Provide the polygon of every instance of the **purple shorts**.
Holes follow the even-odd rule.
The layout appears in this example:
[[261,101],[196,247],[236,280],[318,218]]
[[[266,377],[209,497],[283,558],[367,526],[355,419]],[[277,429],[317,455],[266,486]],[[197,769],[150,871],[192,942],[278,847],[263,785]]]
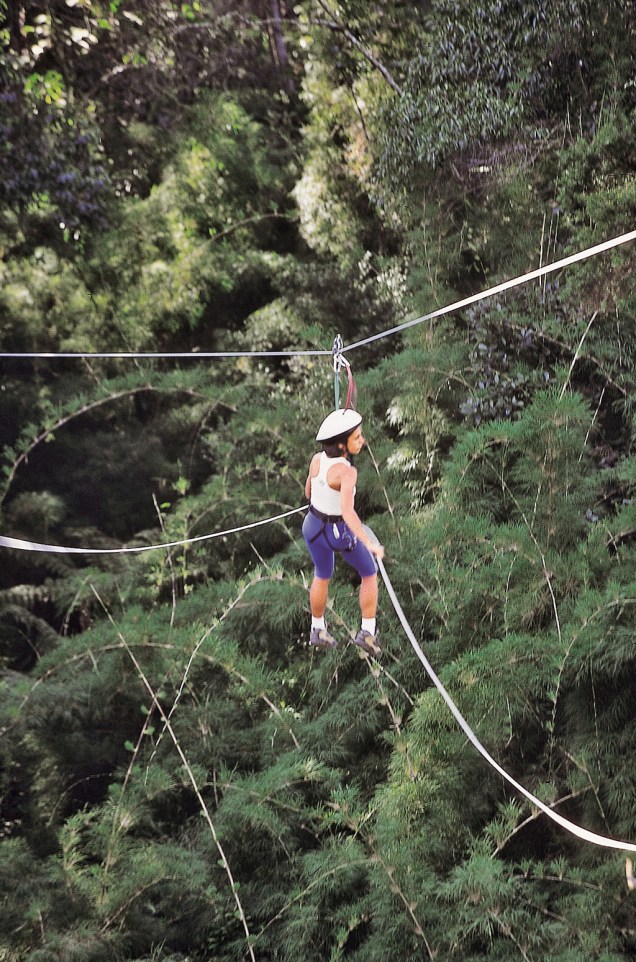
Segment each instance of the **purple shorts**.
[[377,566],[373,555],[366,546],[357,540],[344,521],[332,522],[325,521],[309,511],[303,521],[302,532],[315,568],[315,576],[322,579],[329,579],[333,576],[335,561],[335,553],[338,552],[348,564],[356,570],[361,577],[368,577],[377,574]]

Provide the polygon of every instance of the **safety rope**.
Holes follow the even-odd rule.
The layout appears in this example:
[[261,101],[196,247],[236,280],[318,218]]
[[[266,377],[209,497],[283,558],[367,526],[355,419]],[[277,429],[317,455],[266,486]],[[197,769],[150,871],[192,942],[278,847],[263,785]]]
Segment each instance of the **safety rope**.
[[[350,352],[380,339],[388,337],[420,324],[453,312],[511,289],[636,239],[636,229],[613,238],[507,281],[391,328],[342,347],[341,352]],[[176,359],[191,358],[283,357],[314,356],[329,356],[334,352],[327,350],[294,350],[290,351],[244,351],[210,352],[201,351],[177,352],[0,352],[0,358],[39,358],[43,359],[72,358],[106,358],[115,359],[138,358],[171,358]]]
[[472,744],[490,765],[519,792],[523,795],[534,805],[560,826],[580,839],[599,846],[627,851],[636,852],[636,843],[625,842],[609,838],[579,827],[556,812],[521,785],[494,760],[476,736],[454,703],[427,659],[414,634],[402,609],[381,559],[377,559],[378,565],[383,581],[401,625],[415,652],[431,680],[439,692],[464,733]]
[[[497,772],[533,804],[564,829],[583,840],[603,847],[636,852],[636,844],[612,839],[579,827],[556,812],[526,789],[502,768],[492,757],[481,743],[459,711],[426,657],[415,637],[396,595],[382,560],[377,558],[378,567],[388,594],[405,633],[421,663],[461,728],[475,748]],[[75,554],[108,554],[137,553],[161,548],[165,549],[207,540],[262,526],[291,516],[307,509],[305,505],[272,517],[222,531],[177,541],[158,544],[114,549],[78,548],[44,544],[0,536],[0,546],[28,551]],[[370,528],[364,527],[372,535]]]
[[340,407],[340,391],[339,376],[342,369],[346,370],[348,385],[345,406],[346,409],[353,408],[355,411],[357,400],[357,390],[350,363],[344,356],[342,352],[343,348],[343,342],[339,333],[334,340],[332,349],[334,374],[334,406],[337,411]]
[[342,353],[343,342],[339,333],[334,340],[332,349],[333,357],[334,381],[334,409],[338,411],[340,404],[340,392],[339,375],[342,364],[344,360]]
[[0,546],[17,550],[54,553],[75,554],[112,554],[139,553],[157,549],[164,549],[192,544],[229,535],[261,526],[284,519],[307,509],[306,505],[272,517],[225,530],[175,541],[156,544],[130,547],[110,548],[93,548],[71,547],[45,544],[7,537],[0,535]]

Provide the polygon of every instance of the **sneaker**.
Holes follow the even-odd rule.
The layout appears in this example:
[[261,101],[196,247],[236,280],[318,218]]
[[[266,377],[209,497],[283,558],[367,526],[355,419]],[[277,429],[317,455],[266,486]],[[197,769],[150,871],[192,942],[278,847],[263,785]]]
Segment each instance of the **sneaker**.
[[329,632],[326,628],[312,628],[309,641],[309,645],[316,647],[327,648],[333,648],[337,647],[337,641]]
[[374,657],[379,658],[382,652],[377,640],[379,636],[379,632],[373,635],[364,629],[361,628],[354,640],[354,644],[361,648],[366,652]]

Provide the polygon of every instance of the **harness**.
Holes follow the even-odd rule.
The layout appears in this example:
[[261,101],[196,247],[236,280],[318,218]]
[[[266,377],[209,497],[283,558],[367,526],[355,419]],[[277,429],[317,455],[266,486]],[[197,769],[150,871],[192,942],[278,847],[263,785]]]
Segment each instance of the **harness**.
[[[329,548],[335,552],[341,553],[353,551],[357,543],[357,538],[345,525],[343,531],[339,531],[337,525],[343,522],[342,515],[331,515],[325,514],[310,504],[308,509],[311,513],[322,521],[321,527],[315,535],[308,540],[311,544],[323,534]],[[328,525],[332,525],[333,537],[338,539],[341,543],[340,545],[334,545],[330,539],[328,532]]]

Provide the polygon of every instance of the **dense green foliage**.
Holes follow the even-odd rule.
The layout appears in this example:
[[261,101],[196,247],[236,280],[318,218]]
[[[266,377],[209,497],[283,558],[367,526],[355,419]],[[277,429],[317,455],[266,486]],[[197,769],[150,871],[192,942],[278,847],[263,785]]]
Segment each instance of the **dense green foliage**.
[[[330,357],[201,359],[197,351],[328,351],[337,332],[349,343],[632,228],[636,206],[635,11],[627,0],[532,2],[303,0],[293,8],[280,0],[36,0],[0,4],[0,184],[1,525],[4,536],[73,547],[177,545],[138,553],[66,554],[0,549],[0,962],[143,962],[500,960],[618,962],[636,951],[635,893],[625,885],[624,853],[578,841],[519,796],[475,753],[423,671],[383,591],[380,618],[385,657],[374,663],[345,643],[358,627],[357,582],[345,566],[337,569],[327,618],[342,644],[327,654],[307,649],[309,564],[297,515],[220,538],[205,536],[299,508],[316,424],[333,404]],[[606,836],[636,842],[636,792],[629,758],[636,716],[634,536],[636,532],[636,247],[629,245],[351,353],[370,448],[360,456],[357,506],[387,547],[386,568],[415,633],[457,705],[493,757],[524,786],[570,821]],[[191,352],[182,359],[16,358],[16,352]]]

